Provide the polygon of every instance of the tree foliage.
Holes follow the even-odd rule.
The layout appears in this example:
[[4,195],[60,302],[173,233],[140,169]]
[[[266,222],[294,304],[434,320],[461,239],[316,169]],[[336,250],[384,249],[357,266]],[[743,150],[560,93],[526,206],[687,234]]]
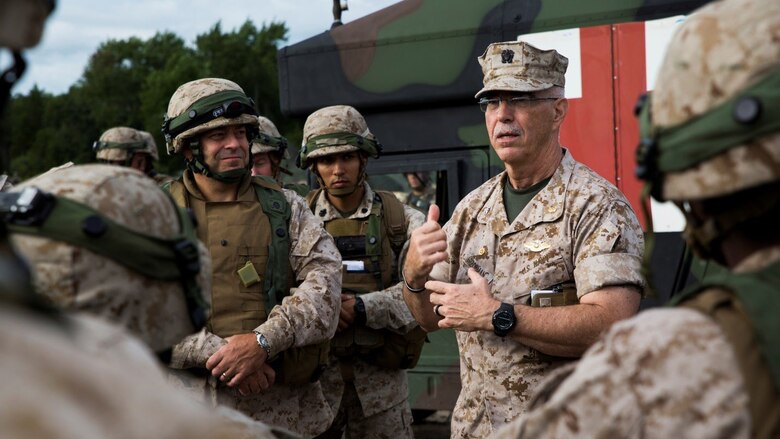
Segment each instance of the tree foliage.
[[287,39],[288,30],[285,24],[273,22],[258,28],[249,20],[237,29],[225,33],[219,22],[206,32],[197,36],[192,46],[188,45],[178,36],[169,32],[161,32],[146,40],[134,37],[123,40],[109,40],[101,44],[91,57],[81,77],[64,95],[51,95],[35,87],[26,95],[17,95],[12,98],[2,121],[2,140],[6,154],[0,158],[0,172],[27,178],[68,161],[87,163],[95,160],[91,146],[103,131],[115,126],[128,126],[148,131],[154,135],[160,150],[160,162],[156,166],[161,172],[176,174],[183,168],[182,159],[165,155],[165,144],[160,129],[169,99],[179,85],[189,81],[205,77],[223,77],[237,82],[255,102],[260,113],[275,122],[282,133],[294,144],[300,141],[301,122],[285,118],[280,112],[276,56],[279,45]]

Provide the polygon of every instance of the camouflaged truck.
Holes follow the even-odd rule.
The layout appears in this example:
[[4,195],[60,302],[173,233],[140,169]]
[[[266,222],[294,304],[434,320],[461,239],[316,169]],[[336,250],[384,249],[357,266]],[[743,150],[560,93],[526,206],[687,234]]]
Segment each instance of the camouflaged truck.
[[[554,48],[569,58],[565,92],[570,101],[569,112],[561,133],[561,141],[576,157],[609,180],[626,194],[647,230],[640,203],[641,184],[634,175],[638,128],[634,113],[637,98],[652,86],[670,35],[687,14],[707,1],[645,0],[565,1],[559,0],[407,0],[280,50],[278,57],[281,107],[286,114],[302,118],[327,105],[346,104],[358,107],[384,148],[382,159],[368,162],[371,187],[394,191],[403,202],[410,191],[403,173],[424,173],[442,210],[442,223],[448,219],[459,199],[504,168],[490,147],[483,117],[473,96],[481,87],[482,74],[476,59],[491,42],[521,39],[543,49]],[[458,352],[454,334],[450,330],[431,333],[416,369],[408,371],[411,405],[419,414],[429,410],[452,410],[460,389]],[[643,307],[661,304],[692,279],[691,272],[702,275],[706,267],[693,264],[679,235],[685,221],[673,206],[654,202],[650,206],[656,238],[652,263],[655,295],[644,300]]]

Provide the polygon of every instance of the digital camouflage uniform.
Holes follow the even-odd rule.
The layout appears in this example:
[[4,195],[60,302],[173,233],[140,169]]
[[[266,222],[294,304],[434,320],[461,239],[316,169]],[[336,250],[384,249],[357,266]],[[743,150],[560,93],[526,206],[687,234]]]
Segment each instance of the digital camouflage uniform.
[[[350,418],[349,429],[352,437],[373,437],[382,433],[392,433],[388,437],[401,437],[403,425],[409,428],[411,421],[411,412],[407,402],[408,394],[406,370],[382,368],[368,363],[357,358],[352,365],[354,376],[353,381],[355,392],[349,400],[351,406],[343,408]],[[418,325],[402,299],[402,286],[400,283],[386,289],[360,295],[365,305],[366,315],[366,325],[375,329],[392,329],[402,333],[407,332]],[[339,410],[342,395],[346,389],[338,359],[331,354],[330,365],[322,377],[323,388],[335,411]],[[344,217],[327,200],[324,190],[319,194],[313,210],[318,218],[325,222]],[[374,194],[368,183],[364,183],[365,193],[362,201],[355,212],[347,218],[365,219],[372,210]],[[407,241],[413,231],[425,221],[425,217],[419,212],[404,205],[404,212],[407,224]],[[362,414],[358,422],[354,421],[355,416],[348,415],[355,411]],[[410,430],[405,432],[409,436]]]
[[[381,246],[377,269],[381,274],[379,279],[357,271],[371,272],[370,266],[351,273],[346,267],[342,273],[343,293],[356,293],[365,306],[366,327],[377,330],[387,330],[399,334],[423,334],[403,300],[402,284],[393,282],[395,273],[386,273],[397,270],[397,249],[392,246],[391,228],[403,225],[405,232],[403,243],[408,242],[412,232],[424,222],[424,215],[402,204],[394,197],[385,201],[373,191],[366,181],[365,166],[369,157],[378,158],[381,152],[381,146],[369,129],[362,115],[352,106],[337,105],[319,109],[308,117],[304,126],[304,142],[298,165],[314,173],[324,190],[310,194],[310,205],[316,217],[324,222],[326,228],[340,238],[360,237],[361,242],[367,243],[372,215],[377,201],[381,202],[382,216],[378,226]],[[374,350],[363,347],[362,342],[373,343],[383,332],[358,332],[357,322],[352,323],[354,332],[337,333],[331,344],[329,365],[322,378],[323,388],[336,414],[333,424],[324,437],[341,437],[341,431],[345,430],[347,438],[391,438],[412,437],[407,378],[405,370],[385,364],[371,364],[365,355],[385,349],[385,345]],[[317,170],[316,159],[348,152],[360,155],[361,164],[356,185],[348,188],[328,188]],[[346,196],[356,192],[361,188],[365,191],[354,213],[346,217],[328,200],[327,196]],[[394,225],[390,209],[398,208],[399,219],[403,208],[403,224]],[[349,228],[328,228],[337,223],[344,225],[343,219],[351,219]],[[362,255],[353,258],[365,264],[367,259]],[[349,263],[348,256],[342,255],[345,264]],[[340,230],[347,235],[341,236],[333,230]],[[368,253],[368,243],[361,253]],[[346,290],[348,286],[362,291]],[[369,353],[355,352],[365,348]],[[394,201],[396,206],[387,206]]]
[[[229,125],[246,125],[250,137],[257,128],[258,120],[251,102],[236,83],[218,78],[206,78],[181,85],[171,98],[165,126],[169,153],[178,153],[185,144],[195,156],[187,161],[188,169],[181,178],[170,185],[169,190],[178,204],[192,208],[198,223],[198,236],[207,246],[213,262],[211,299],[212,311],[207,330],[189,337],[174,348],[171,368],[192,370],[176,373],[180,382],[202,400],[235,408],[256,419],[285,428],[305,436],[313,436],[325,430],[334,418],[318,381],[297,385],[283,384],[279,378],[267,391],[257,395],[241,396],[237,389],[228,387],[205,370],[205,363],[225,342],[225,337],[256,331],[264,336],[270,346],[269,359],[292,348],[322,344],[334,334],[338,320],[340,255],[319,221],[313,217],[303,199],[293,192],[273,185],[290,206],[291,214],[286,230],[272,230],[268,216],[262,208],[247,168],[219,174],[208,169],[198,148],[192,141],[208,130]],[[262,280],[271,275],[272,267],[268,267],[271,233],[289,235],[289,254],[280,256],[289,262],[291,288],[280,304],[268,310],[263,281],[244,286],[237,271],[250,261]],[[207,202],[195,183],[193,172],[237,185],[237,200],[229,202]],[[239,113],[226,113],[176,131],[177,117],[193,113],[199,105],[234,105],[238,105]],[[289,285],[276,286],[285,296]],[[202,114],[212,114],[212,108],[207,108]],[[210,99],[225,99],[215,103]]]
[[[335,306],[340,283],[336,276],[340,271],[340,256],[318,220],[314,218],[302,198],[286,188],[283,195],[293,208],[288,230],[291,238],[290,263],[300,283],[282,303],[266,314],[268,320],[256,327],[267,339],[272,348],[271,357],[291,347],[314,344],[329,338],[335,328]],[[249,256],[259,269],[264,256],[261,248],[244,246],[246,231],[264,226],[257,217],[259,208],[255,192],[247,178],[240,188],[236,203],[207,203],[192,181],[189,173],[184,173],[183,180],[192,208],[198,221],[198,236],[209,247],[215,269],[213,287],[239,294],[240,282],[235,272]],[[186,378],[187,386],[209,400],[232,407],[268,424],[280,426],[307,436],[315,435],[327,428],[333,417],[319,382],[294,387],[277,383],[260,395],[244,396],[210,376],[200,377],[191,376]],[[190,337],[175,348],[171,367],[179,369],[204,368],[206,360],[225,342],[218,335],[204,331],[196,336]],[[221,304],[212,300],[214,313],[220,312]],[[257,205],[257,210],[240,209],[248,204]],[[245,248],[257,250],[258,254],[246,254]],[[249,332],[255,329],[255,323],[244,329]]]
[[[642,288],[643,282],[640,271],[643,240],[641,228],[628,202],[616,188],[587,167],[576,162],[566,150],[562,160],[548,184],[531,201],[512,223],[508,223],[502,193],[506,178],[505,172],[494,177],[472,192],[457,205],[452,217],[444,227],[447,237],[449,260],[435,265],[429,279],[453,283],[469,283],[468,268],[473,267],[483,275],[492,275],[491,293],[501,302],[530,305],[530,290],[547,289],[557,285],[563,286],[562,295],[576,287],[576,298],[571,297],[570,305],[589,292],[613,285],[632,285]],[[510,422],[526,410],[532,391],[544,377],[568,360],[549,357],[520,343],[484,331],[456,332],[459,347],[462,390],[453,413],[452,437],[485,437],[502,425]]]
[[[767,329],[767,321],[775,323],[780,309],[780,291],[777,280],[780,246],[767,244],[716,276],[672,299],[680,308],[647,311],[613,326],[583,357],[577,365],[544,383],[529,412],[495,436],[501,438],[534,437],[756,437],[777,438],[780,433],[780,368],[776,327]],[[640,176],[649,181],[655,197],[676,202],[687,216],[685,239],[699,255],[720,260],[718,238],[728,237],[732,226],[747,228],[745,221],[771,214],[741,200],[758,194],[765,199],[778,196],[776,183],[780,178],[780,135],[776,126],[766,131],[766,123],[777,122],[777,112],[752,113],[750,104],[738,111],[736,103],[749,104],[757,100],[764,109],[777,102],[778,85],[762,90],[747,90],[778,74],[780,54],[780,4],[774,1],[729,0],[710,4],[688,16],[671,41],[654,91],[640,114],[643,138],[638,156]],[[728,195],[732,207],[704,219],[692,219],[685,203],[706,200],[710,204]],[[748,278],[775,281],[741,292],[732,282]],[[710,121],[704,128],[692,129],[693,122]]]

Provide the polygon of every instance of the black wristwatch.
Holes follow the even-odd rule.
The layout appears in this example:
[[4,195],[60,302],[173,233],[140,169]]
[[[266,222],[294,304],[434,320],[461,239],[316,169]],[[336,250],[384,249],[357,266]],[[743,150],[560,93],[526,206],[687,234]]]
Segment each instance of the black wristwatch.
[[508,303],[502,303],[498,309],[493,313],[492,322],[494,333],[500,337],[505,337],[514,327],[516,323],[516,318],[513,305]]
[[355,314],[354,321],[355,326],[366,326],[367,319],[364,301],[357,295],[355,298],[355,303],[353,309]]

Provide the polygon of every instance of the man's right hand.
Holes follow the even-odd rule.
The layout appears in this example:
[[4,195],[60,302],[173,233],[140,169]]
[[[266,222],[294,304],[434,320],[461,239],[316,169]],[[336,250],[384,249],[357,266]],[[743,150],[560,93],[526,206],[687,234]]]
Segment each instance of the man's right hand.
[[403,273],[407,282],[414,288],[423,287],[434,265],[439,262],[447,260],[447,237],[438,222],[440,212],[438,205],[432,204],[429,208],[426,222],[421,226],[412,232],[409,248],[403,268]]

